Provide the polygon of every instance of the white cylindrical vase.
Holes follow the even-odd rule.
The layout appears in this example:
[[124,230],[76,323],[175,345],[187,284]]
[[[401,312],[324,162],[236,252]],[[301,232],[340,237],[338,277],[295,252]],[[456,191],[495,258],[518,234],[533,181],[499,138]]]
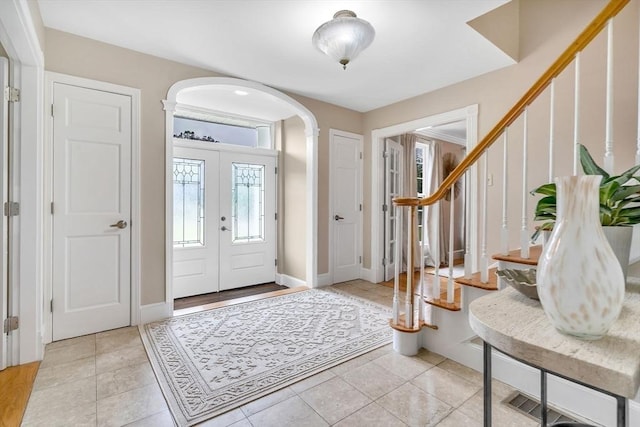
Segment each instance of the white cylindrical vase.
[[620,313],[625,295],[625,283],[620,265],[603,232],[599,217],[599,185],[602,177],[597,175],[556,177],[557,201],[556,222],[550,237],[543,250],[537,267],[537,281],[538,293],[543,308],[554,327],[563,333],[584,339],[598,339],[605,335]]

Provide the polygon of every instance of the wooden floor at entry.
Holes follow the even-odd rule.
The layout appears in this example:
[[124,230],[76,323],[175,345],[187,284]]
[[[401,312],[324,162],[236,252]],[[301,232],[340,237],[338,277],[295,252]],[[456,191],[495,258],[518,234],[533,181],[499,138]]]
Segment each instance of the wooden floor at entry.
[[224,291],[205,294],[175,299],[174,302],[174,310],[180,310],[193,307],[207,305],[213,303],[265,293],[275,291],[287,289],[287,287],[275,284],[276,283],[267,283],[263,284],[233,289]]
[[7,368],[0,372],[0,403],[0,427],[15,427],[20,426],[38,369],[40,361]]

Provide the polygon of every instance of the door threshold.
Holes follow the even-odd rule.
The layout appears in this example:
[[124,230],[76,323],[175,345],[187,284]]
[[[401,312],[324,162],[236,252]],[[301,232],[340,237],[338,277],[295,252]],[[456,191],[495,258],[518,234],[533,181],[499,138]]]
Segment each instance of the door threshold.
[[197,306],[182,309],[178,310],[174,310],[173,315],[174,317],[213,309],[245,303],[278,296],[309,290],[310,288],[306,286],[299,286],[297,287],[291,288],[243,297]]

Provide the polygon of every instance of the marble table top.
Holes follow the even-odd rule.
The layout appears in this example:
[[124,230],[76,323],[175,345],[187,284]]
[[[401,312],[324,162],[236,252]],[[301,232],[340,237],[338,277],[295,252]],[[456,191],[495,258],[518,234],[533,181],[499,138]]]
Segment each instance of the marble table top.
[[640,289],[636,287],[627,291],[621,315],[604,338],[593,341],[585,341],[562,334],[552,326],[543,311],[539,302],[528,298],[511,288],[491,293],[475,300],[469,306],[469,320],[471,327],[479,337],[499,350],[513,357],[555,373],[627,398],[633,398],[640,387]]

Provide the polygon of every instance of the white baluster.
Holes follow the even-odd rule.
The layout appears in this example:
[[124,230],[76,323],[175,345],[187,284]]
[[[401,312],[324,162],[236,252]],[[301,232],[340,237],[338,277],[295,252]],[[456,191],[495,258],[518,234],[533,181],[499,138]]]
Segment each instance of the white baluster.
[[503,171],[502,182],[503,186],[502,191],[502,216],[501,239],[501,253],[506,256],[509,252],[508,222],[507,210],[508,200],[508,133],[508,127],[504,129],[503,140]]
[[549,134],[549,169],[548,182],[553,182],[554,178],[554,146],[555,116],[555,78],[551,80],[550,89],[550,110],[549,127],[550,125]]
[[614,110],[613,97],[614,93],[613,86],[613,19],[609,19],[607,27],[607,55],[606,78],[606,99],[605,122],[605,144],[604,169],[609,173],[613,173],[614,169],[613,138],[613,108]]
[[399,280],[401,272],[402,256],[402,213],[402,207],[393,205],[393,212],[395,220],[395,268],[394,283],[393,306],[393,321],[396,326],[399,322]]
[[521,246],[521,257],[527,259],[530,257],[529,244],[528,215],[528,194],[529,196],[528,187],[528,109],[525,108],[523,115],[523,126],[524,130],[523,141],[522,190],[522,219],[520,240]]
[[488,151],[485,151],[483,157],[483,175],[484,179],[483,192],[483,218],[482,233],[481,256],[480,261],[481,283],[488,283],[488,265],[487,244],[488,230],[487,226],[488,222],[487,214],[488,210],[488,170],[489,156]]
[[406,278],[405,312],[405,326],[408,328],[412,328],[413,324],[412,291],[413,279],[413,268],[414,270],[413,261],[413,234],[414,220],[413,222],[414,207],[410,206],[408,210],[408,216],[407,221],[408,225],[407,230],[407,237]]
[[440,285],[439,275],[440,267],[440,208],[439,210],[440,200],[431,206],[433,206],[433,210],[432,215],[434,216],[435,228],[436,232],[432,234],[435,236],[433,247],[432,250],[435,267],[434,274],[434,278],[432,284],[433,299],[439,299],[441,290]]
[[419,265],[420,271],[420,287],[419,298],[416,306],[418,310],[418,325],[425,319],[424,306],[424,290],[425,284],[424,263],[425,257],[424,248],[424,244],[426,229],[425,225],[426,223],[425,217],[426,207],[422,205],[421,209],[422,213],[421,226],[422,232],[422,236],[419,240],[420,248],[420,261]]
[[447,303],[453,303],[454,297],[454,282],[453,278],[454,250],[454,237],[455,201],[455,182],[450,189],[450,204],[449,227],[449,245],[448,268],[447,293]]
[[[465,273],[464,277],[467,279],[470,279],[473,273],[472,267],[471,240],[471,227],[464,227],[465,235],[465,243],[464,266]],[[464,175],[464,187],[465,207],[464,211],[465,217],[465,224],[470,224],[470,208],[469,210],[470,202],[470,187],[469,182],[470,172],[471,171],[467,170]]]
[[[640,164],[640,54],[639,56],[639,69],[638,67],[639,73],[638,78],[639,82],[638,87],[638,97],[637,95],[638,103],[638,110],[637,127],[638,125],[637,132],[637,138],[636,157],[634,165],[635,164]],[[640,33],[639,31],[639,35],[640,37]]]
[[577,175],[578,171],[578,155],[579,133],[579,122],[580,116],[579,112],[580,98],[580,52],[577,52],[575,59],[575,78],[574,101],[574,136],[573,159],[573,175]]

